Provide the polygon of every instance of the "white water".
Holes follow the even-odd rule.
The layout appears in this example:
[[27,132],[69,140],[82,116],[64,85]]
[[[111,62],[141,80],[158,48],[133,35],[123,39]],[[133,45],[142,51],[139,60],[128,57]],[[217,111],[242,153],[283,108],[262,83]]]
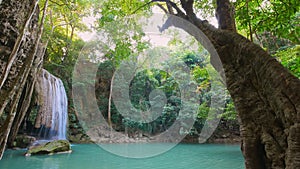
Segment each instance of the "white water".
[[59,139],[66,139],[66,135],[67,119],[67,99],[65,89],[61,80],[60,79],[56,79],[56,83],[54,83],[53,89],[53,94],[52,117],[52,121],[51,130],[55,132],[57,128],[57,134],[54,133],[51,135],[53,139],[53,137],[57,137]]
[[36,85],[36,89],[38,96],[38,105],[40,106],[36,121],[35,127],[40,129],[39,139],[55,140],[60,139],[66,139],[67,117],[67,98],[66,94],[65,89],[61,80],[51,74],[47,71],[43,69],[37,81]]

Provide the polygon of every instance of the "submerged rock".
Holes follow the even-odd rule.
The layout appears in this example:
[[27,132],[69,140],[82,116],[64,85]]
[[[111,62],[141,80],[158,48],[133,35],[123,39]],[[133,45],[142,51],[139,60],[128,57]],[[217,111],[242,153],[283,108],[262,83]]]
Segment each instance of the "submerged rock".
[[56,153],[70,153],[72,151],[71,148],[69,141],[65,140],[54,140],[42,144],[34,145],[28,148],[28,150],[25,155],[26,156],[28,156],[36,154],[48,154],[50,155]]

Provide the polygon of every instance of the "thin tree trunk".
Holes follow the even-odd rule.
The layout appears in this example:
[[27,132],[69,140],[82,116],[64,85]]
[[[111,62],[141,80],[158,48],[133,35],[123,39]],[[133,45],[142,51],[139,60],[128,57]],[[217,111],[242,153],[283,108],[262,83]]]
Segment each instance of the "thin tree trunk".
[[[249,33],[250,41],[253,42],[253,35],[251,21],[249,17],[248,19],[247,23],[248,21]],[[246,0],[246,4],[247,14],[249,14],[249,0]]]
[[111,115],[111,108],[112,98],[113,86],[115,74],[114,72],[113,75],[111,79],[110,88],[109,98],[108,103],[108,123],[111,128],[112,128]]

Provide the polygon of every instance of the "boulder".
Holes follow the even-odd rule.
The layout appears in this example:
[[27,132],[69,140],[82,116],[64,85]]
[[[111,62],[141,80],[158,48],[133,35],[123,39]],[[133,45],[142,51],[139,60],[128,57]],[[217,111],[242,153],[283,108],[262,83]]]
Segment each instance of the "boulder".
[[31,145],[36,141],[36,138],[32,136],[24,135],[18,135],[13,143],[13,147],[22,148],[26,148]]
[[56,153],[70,153],[71,151],[71,147],[69,141],[65,140],[53,140],[48,142],[36,145],[29,147],[27,152],[26,152],[25,156],[28,156],[38,154],[48,154],[50,155]]

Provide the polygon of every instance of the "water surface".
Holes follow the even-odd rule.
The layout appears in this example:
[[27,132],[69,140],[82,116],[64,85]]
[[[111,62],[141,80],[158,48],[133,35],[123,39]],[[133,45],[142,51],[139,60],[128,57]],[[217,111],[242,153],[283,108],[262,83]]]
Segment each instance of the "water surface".
[[[43,155],[27,157],[23,156],[26,150],[7,150],[4,155],[3,160],[0,161],[0,169],[244,169],[244,161],[240,149],[238,145],[226,145],[198,144],[180,144],[165,153],[149,158],[140,158],[138,159],[121,157],[107,152],[97,145],[91,144],[72,145],[73,152],[70,154],[59,154],[50,156],[46,155]],[[152,145],[148,145],[140,151],[150,151]],[[135,147],[135,144],[119,144],[115,147],[122,146],[130,146]]]

